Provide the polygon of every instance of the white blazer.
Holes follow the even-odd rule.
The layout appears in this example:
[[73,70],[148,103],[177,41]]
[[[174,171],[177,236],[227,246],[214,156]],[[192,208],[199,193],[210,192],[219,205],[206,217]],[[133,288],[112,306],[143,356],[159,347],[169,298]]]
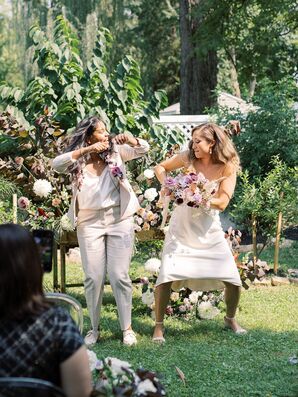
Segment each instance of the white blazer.
[[[123,179],[119,180],[120,194],[120,209],[121,219],[124,219],[134,214],[140,207],[138,200],[126,175],[125,162],[142,156],[149,151],[149,145],[144,139],[138,139],[139,145],[135,147],[132,147],[126,144],[122,145],[115,145],[115,150],[110,159],[118,165],[123,173]],[[72,159],[72,152],[69,152],[62,154],[53,159],[52,166],[58,173],[67,173],[69,168],[76,160]],[[77,223],[77,217],[78,209],[77,202],[78,188],[73,183],[72,192],[72,197],[69,210],[67,214],[70,220],[72,227],[75,228]],[[115,178],[111,173],[109,170],[109,174],[111,178]]]

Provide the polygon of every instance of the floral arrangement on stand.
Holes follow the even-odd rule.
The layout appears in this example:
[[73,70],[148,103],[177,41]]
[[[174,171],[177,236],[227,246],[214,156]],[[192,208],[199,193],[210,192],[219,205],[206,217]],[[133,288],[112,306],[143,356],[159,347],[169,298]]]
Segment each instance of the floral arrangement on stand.
[[156,373],[145,369],[139,368],[135,370],[132,367],[128,362],[113,357],[109,357],[99,360],[93,351],[88,350],[89,362],[90,369],[95,372],[95,380],[94,389],[92,392],[90,397],[110,397],[114,396],[119,397],[123,396],[132,397],[159,397],[166,396],[166,391]]
[[[59,175],[55,173],[51,166],[51,157],[61,150],[62,144],[61,136],[65,131],[59,128],[59,124],[52,120],[52,116],[46,106],[42,113],[34,123],[34,129],[31,127],[25,128],[19,124],[15,118],[8,112],[2,113],[0,119],[0,129],[2,132],[2,140],[4,143],[4,148],[0,160],[0,167],[3,176],[9,180],[13,180],[19,185],[23,195],[18,198],[18,221],[29,228],[35,229],[39,228],[56,230],[63,229],[70,230],[70,225],[67,218],[63,215],[67,212],[70,200],[71,184],[66,175]],[[18,153],[18,156],[13,156],[12,153]],[[14,148],[10,147],[14,144]]]
[[137,232],[150,230],[152,228],[157,228],[161,224],[161,220],[162,204],[159,198],[158,188],[156,179],[154,181],[155,175],[152,169],[148,168],[142,173],[137,177],[137,181],[133,183],[133,187],[136,194],[141,207],[137,212],[134,217],[135,227],[135,231]]
[[[178,291],[172,291],[170,297],[170,302],[166,309],[166,315],[171,316],[176,316],[187,320],[192,317],[196,317],[200,319],[212,319],[220,313],[222,304],[224,297],[223,292],[219,291],[208,292],[194,291],[183,288]],[[140,282],[142,294],[142,303],[147,306],[149,314],[155,321],[154,287],[158,274],[161,261],[157,258],[151,258],[144,265],[146,271],[151,273],[151,277],[144,277],[140,278]]]

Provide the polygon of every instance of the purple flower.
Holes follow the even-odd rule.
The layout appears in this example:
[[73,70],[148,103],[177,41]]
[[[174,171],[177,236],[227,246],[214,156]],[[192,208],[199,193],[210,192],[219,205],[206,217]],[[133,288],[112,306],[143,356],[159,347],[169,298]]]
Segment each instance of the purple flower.
[[175,178],[170,177],[166,177],[168,178],[165,178],[164,184],[165,186],[170,188],[175,186],[176,185],[176,181]]
[[123,173],[119,166],[112,166],[111,168],[111,172],[114,177],[118,177],[120,179],[124,178],[123,177]]

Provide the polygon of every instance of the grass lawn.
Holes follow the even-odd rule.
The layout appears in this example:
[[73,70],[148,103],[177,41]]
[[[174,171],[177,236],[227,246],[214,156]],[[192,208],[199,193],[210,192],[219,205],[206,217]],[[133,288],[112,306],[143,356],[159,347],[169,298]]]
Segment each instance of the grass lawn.
[[[166,344],[162,346],[151,343],[151,336],[153,323],[140,299],[141,293],[136,285],[134,289],[133,308],[133,326],[138,335],[138,345],[132,348],[124,347],[120,341],[121,337],[114,300],[109,286],[105,287],[104,303],[101,322],[101,341],[93,349],[99,357],[112,356],[130,362],[135,369],[140,366],[156,371],[161,374],[169,397],[198,397],[205,396],[228,397],[232,396],[289,397],[298,396],[298,365],[291,365],[288,360],[290,356],[298,355],[298,287],[293,285],[278,287],[252,287],[247,291],[243,291],[238,317],[240,324],[249,330],[246,336],[236,336],[223,328],[223,313],[213,320],[203,320],[192,319],[188,321],[169,317],[165,322],[166,328]],[[84,328],[86,332],[89,328],[89,324],[84,296],[83,288],[69,288],[67,293],[75,297],[82,303],[84,310]],[[150,253],[140,250],[135,257],[139,260],[133,262],[132,277],[144,274],[141,264]],[[67,273],[69,282],[76,282],[82,280],[82,273],[78,264],[68,264]],[[185,387],[176,372],[175,365],[182,370],[186,378]],[[284,254],[287,267],[296,267],[294,261],[289,265],[286,248],[281,250],[281,259]],[[51,275],[47,275],[44,282],[48,288],[51,284]],[[293,250],[297,250],[297,242]]]

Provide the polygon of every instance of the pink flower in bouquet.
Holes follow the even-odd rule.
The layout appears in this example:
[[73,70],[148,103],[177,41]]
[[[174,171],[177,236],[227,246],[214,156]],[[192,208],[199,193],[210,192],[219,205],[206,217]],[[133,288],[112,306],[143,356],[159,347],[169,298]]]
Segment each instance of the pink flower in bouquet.
[[61,203],[61,199],[59,198],[53,198],[52,201],[52,206],[55,207],[59,207]]
[[18,207],[21,209],[25,210],[29,208],[30,204],[30,202],[28,198],[23,196],[18,199]]
[[186,306],[184,305],[180,305],[179,308],[179,312],[181,313],[185,313],[186,311]]
[[165,311],[167,315],[173,315],[173,308],[171,306],[167,306],[166,311]]

